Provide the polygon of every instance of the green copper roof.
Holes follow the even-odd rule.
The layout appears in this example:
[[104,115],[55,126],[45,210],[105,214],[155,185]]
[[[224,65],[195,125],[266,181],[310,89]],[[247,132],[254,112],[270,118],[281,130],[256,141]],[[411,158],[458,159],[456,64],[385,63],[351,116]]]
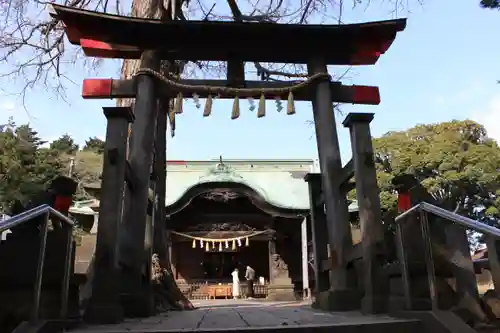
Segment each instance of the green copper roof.
[[[167,164],[167,182],[166,205],[170,206],[177,201],[191,188],[203,183],[218,182],[231,182],[243,184],[253,189],[265,200],[276,207],[288,209],[309,210],[309,195],[308,186],[304,179],[305,174],[313,171],[313,160],[235,160],[215,161],[190,161],[171,163]],[[349,207],[351,211],[356,211],[358,206],[354,203]]]
[[[305,174],[317,171],[312,160],[228,160],[221,163],[220,159],[210,161],[171,161],[167,163],[167,177],[166,206],[170,206],[181,199],[187,191],[201,184],[228,182],[243,184],[251,188],[270,204],[279,208],[301,210],[309,210],[309,193],[308,186],[304,179]],[[95,200],[85,200],[74,203],[71,209],[73,213],[84,213],[91,206],[96,206]],[[355,200],[349,207],[350,213],[358,210],[357,204]]]

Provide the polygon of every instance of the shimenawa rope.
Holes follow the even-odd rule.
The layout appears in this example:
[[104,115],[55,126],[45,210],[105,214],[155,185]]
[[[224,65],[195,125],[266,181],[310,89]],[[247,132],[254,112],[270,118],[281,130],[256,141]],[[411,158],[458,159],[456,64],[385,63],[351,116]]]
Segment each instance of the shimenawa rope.
[[288,87],[278,88],[239,88],[219,86],[193,85],[182,84],[151,68],[141,68],[133,75],[136,76],[143,74],[148,74],[153,76],[171,86],[180,89],[195,92],[218,93],[232,94],[247,93],[276,94],[281,94],[297,90],[311,84],[315,81],[321,79],[329,79],[330,77],[328,73],[317,73],[312,75],[305,80]]

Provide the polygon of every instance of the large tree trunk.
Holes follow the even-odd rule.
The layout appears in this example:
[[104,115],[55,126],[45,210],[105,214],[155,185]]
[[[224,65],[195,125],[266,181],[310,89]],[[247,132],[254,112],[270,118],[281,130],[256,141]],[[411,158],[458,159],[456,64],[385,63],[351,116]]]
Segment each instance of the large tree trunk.
[[[155,251],[161,254],[153,254],[151,276],[152,280],[156,306],[159,311],[175,309],[181,310],[194,308],[192,304],[187,300],[178,287],[174,279],[169,258],[166,254],[166,237],[155,239],[154,249],[165,249],[164,251]],[[166,20],[169,16],[162,6],[162,1],[158,0],[134,0],[132,4],[132,16],[136,17],[162,19]],[[140,67],[140,60],[124,60],[122,66],[121,75],[122,79],[130,79]],[[81,296],[84,304],[86,299],[90,298],[91,292],[90,284],[92,283],[93,271],[93,264],[94,260],[92,260],[89,267],[87,277],[87,283]],[[135,100],[131,99],[120,99],[116,102],[118,106],[133,106]],[[166,70],[175,69],[169,63],[162,64],[162,71]],[[127,193],[128,189],[125,189],[124,200],[127,201],[129,197]],[[122,206],[126,207],[129,205],[125,204]],[[162,110],[164,113],[168,110]]]
[[[155,300],[158,310],[179,309],[193,309],[192,304],[187,300],[178,287],[174,279],[169,257],[166,253],[166,237],[154,238],[155,243],[153,248],[157,254],[153,255],[153,264],[151,278],[152,276],[155,295]],[[163,7],[163,1],[159,0],[134,0],[132,4],[132,16],[137,17],[167,20],[171,17]],[[121,77],[128,79],[132,77],[140,67],[140,60],[124,60],[122,66]],[[118,100],[118,105],[123,106],[133,105],[133,100],[129,99]],[[163,60],[161,69],[163,71],[175,68]],[[160,110],[160,112],[168,112],[168,110]],[[163,249],[163,251],[157,251],[157,249]]]

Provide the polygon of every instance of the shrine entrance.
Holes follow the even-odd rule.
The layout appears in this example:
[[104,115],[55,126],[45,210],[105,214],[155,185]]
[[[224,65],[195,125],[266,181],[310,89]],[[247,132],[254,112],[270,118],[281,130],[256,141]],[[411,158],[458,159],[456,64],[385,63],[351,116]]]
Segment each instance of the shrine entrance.
[[[166,262],[165,227],[176,230],[164,216],[173,217],[188,205],[179,205],[176,212],[165,213],[165,195],[171,190],[166,184],[166,124],[168,118],[172,136],[175,129],[175,118],[183,112],[184,98],[206,99],[202,116],[209,117],[216,99],[227,98],[234,100],[230,119],[240,118],[240,99],[259,100],[256,116],[262,119],[266,114],[266,99],[279,100],[277,111],[283,109],[281,101],[287,101],[286,115],[296,114],[295,101],[311,101],[321,174],[307,176],[305,180],[309,183],[309,202],[315,269],[315,307],[332,310],[361,310],[368,313],[387,312],[388,295],[381,270],[384,264],[383,239],[380,204],[369,124],[374,114],[349,114],[342,125],[349,128],[353,157],[349,162],[342,164],[333,103],[376,105],[380,103],[379,88],[374,86],[350,86],[334,81],[328,72],[328,66],[374,65],[407,24],[405,19],[345,25],[305,25],[203,21],[160,21],[108,15],[53,4],[51,15],[63,25],[69,41],[81,46],[87,56],[104,58],[141,59],[134,77],[121,80],[103,79],[84,80],[82,94],[84,98],[135,98],[133,110],[129,107],[104,108],[108,123],[104,156],[102,192],[91,299],[85,313],[85,321],[97,323],[121,321],[124,316],[151,316],[154,301],[149,279],[153,250]],[[245,79],[245,62],[308,64],[303,80],[277,82],[271,81],[250,81]],[[227,63],[226,80],[183,80],[162,68],[168,68],[177,61],[218,61]],[[271,285],[288,287],[291,283],[289,276],[281,273],[292,268],[283,262],[279,248],[278,225],[287,225],[292,216],[270,213],[267,205],[257,206],[273,217],[275,236],[269,242]],[[363,233],[361,246],[353,246],[350,228],[347,194],[355,186]],[[148,194],[152,187],[153,191],[153,219],[148,219]],[[212,189],[226,189],[231,182],[217,184],[212,181]],[[232,35],[240,41],[237,48],[232,38],[213,38]],[[154,242],[146,243],[149,230],[154,234]],[[175,284],[170,284],[167,289],[176,290]],[[193,44],[192,36],[197,36],[198,43]],[[246,195],[254,200],[259,196]]]
[[[242,270],[244,266],[243,267],[243,263],[239,257],[237,250],[229,252],[224,249],[220,252],[213,251],[205,251],[201,264],[203,271],[203,278],[208,281],[211,280],[228,280],[228,279],[235,268]],[[200,243],[200,248],[202,245]]]
[[[302,278],[301,265],[301,223],[310,212],[303,209],[285,209],[271,205],[251,188],[246,185],[235,182],[208,182],[199,184],[192,188],[174,203],[167,208],[167,232],[170,236],[170,246],[169,250],[174,278],[180,288],[187,297],[193,299],[220,297],[227,298],[232,295],[223,294],[215,295],[213,291],[224,286],[226,294],[231,291],[233,269],[238,269],[241,288],[244,297],[246,293],[245,272],[247,265],[255,269],[254,296],[274,300],[295,300],[301,289]],[[278,283],[280,288],[274,288]]]

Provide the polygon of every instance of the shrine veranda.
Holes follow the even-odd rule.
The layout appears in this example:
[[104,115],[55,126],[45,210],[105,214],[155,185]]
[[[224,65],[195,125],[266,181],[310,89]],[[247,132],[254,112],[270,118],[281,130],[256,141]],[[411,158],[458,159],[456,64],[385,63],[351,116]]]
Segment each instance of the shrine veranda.
[[[199,21],[162,21],[118,16],[53,5],[51,15],[63,23],[70,43],[81,46],[87,57],[141,59],[140,68],[131,79],[84,79],[82,94],[83,98],[135,98],[134,109],[127,107],[103,108],[108,121],[101,191],[100,211],[94,267],[93,290],[85,318],[91,322],[118,321],[124,316],[148,316],[151,311],[152,294],[143,277],[150,274],[147,268],[153,251],[163,258],[168,258],[166,231],[173,222],[164,204],[166,191],[166,119],[175,127],[175,117],[182,115],[184,98],[206,98],[203,115],[210,116],[215,97],[233,99],[232,120],[240,117],[239,99],[250,98],[258,102],[257,116],[262,119],[266,114],[265,99],[279,99],[286,102],[286,114],[292,115],[296,112],[294,101],[311,101],[321,173],[305,175],[309,190],[309,210],[303,211],[310,223],[314,262],[315,297],[318,307],[338,310],[361,309],[368,313],[385,312],[387,293],[379,288],[382,228],[369,124],[374,114],[350,113],[343,123],[350,130],[353,155],[352,161],[342,164],[332,103],[345,103],[375,105],[380,103],[379,87],[348,85],[332,81],[327,69],[327,65],[373,65],[387,51],[397,35],[406,25],[406,19],[346,25],[302,25]],[[179,80],[159,71],[161,59],[171,60],[227,61],[227,80]],[[275,82],[245,80],[244,62],[265,62],[307,64],[309,77],[301,81]],[[271,284],[275,285],[275,298],[285,297],[289,293],[290,277],[280,260],[278,237],[268,239],[268,251],[276,264],[269,267]],[[356,187],[362,229],[366,231],[362,237],[363,247],[353,246],[346,193]],[[249,190],[236,181],[214,182],[210,184],[212,196],[221,189],[237,189],[251,198]],[[348,277],[351,261],[361,259],[363,274],[358,285],[353,285]],[[167,112],[158,108],[158,100],[165,105],[174,98],[176,106]],[[151,211],[152,218],[147,219],[150,188],[154,189]],[[275,217],[286,215],[288,210],[271,213]],[[216,246],[226,246],[223,235]],[[236,241],[246,238],[232,235]],[[201,191],[195,200],[208,191]],[[253,194],[253,207],[257,199]]]

